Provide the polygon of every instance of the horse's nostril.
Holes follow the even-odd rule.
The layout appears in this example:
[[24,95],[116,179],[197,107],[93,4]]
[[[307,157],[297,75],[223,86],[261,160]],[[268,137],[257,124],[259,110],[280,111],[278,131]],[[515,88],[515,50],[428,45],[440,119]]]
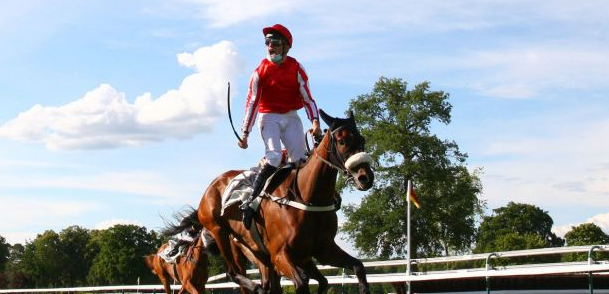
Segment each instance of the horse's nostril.
[[368,177],[365,175],[359,175],[357,179],[359,183],[363,184],[367,184],[368,182]]

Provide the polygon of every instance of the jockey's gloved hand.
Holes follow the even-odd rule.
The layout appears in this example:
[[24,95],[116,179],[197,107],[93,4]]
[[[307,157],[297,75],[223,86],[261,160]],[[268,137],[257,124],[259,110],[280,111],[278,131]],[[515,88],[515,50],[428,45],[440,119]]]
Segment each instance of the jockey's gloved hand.
[[314,119],[312,123],[313,123],[312,130],[313,131],[311,131],[314,137],[317,137],[322,135],[322,132],[319,124],[319,120],[318,119]]
[[238,142],[238,146],[243,149],[247,149],[248,147],[248,142],[247,137],[248,139],[248,135],[247,133],[243,133],[240,140]]

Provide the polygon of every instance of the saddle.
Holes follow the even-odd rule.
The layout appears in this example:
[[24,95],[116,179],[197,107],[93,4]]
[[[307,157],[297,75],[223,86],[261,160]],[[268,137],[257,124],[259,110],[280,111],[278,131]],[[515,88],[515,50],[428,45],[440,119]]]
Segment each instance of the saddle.
[[169,246],[166,246],[162,252],[158,253],[159,256],[166,262],[171,264],[175,264],[178,257],[184,255],[185,251],[188,246],[182,245],[176,253],[172,255],[172,252],[176,245],[177,247],[177,241],[173,240],[169,240],[168,245]]
[[263,188],[263,192],[266,193],[271,194],[274,190],[278,188],[280,184],[284,182],[286,179],[291,173],[294,168],[294,166],[290,164],[281,167],[270,176],[267,180],[264,187]]
[[[222,198],[222,202],[221,215],[223,215],[226,208],[238,203],[245,201],[253,191],[252,185],[260,169],[258,166],[243,172],[232,179],[223,193]],[[294,168],[294,166],[290,164],[281,167],[274,173],[267,180],[263,189],[263,193],[271,194],[288,177]],[[259,196],[256,200],[252,202],[251,206],[256,212],[257,210],[261,199]]]

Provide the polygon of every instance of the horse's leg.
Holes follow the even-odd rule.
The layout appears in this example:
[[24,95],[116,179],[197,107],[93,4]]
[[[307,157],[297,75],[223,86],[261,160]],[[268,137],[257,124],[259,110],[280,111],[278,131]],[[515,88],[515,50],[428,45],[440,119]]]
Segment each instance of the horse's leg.
[[[231,250],[236,267],[238,269],[238,273],[242,275],[247,276],[245,264],[246,264],[247,260],[244,255],[241,251],[237,243],[237,241],[233,241],[232,243],[231,241]],[[249,294],[249,293],[248,289],[240,285],[239,290],[241,294]],[[262,287],[264,290],[264,278],[262,278]]]
[[268,276],[268,283],[270,287],[267,291],[270,294],[282,294],[283,292],[280,281],[281,277],[273,268],[265,267],[268,272],[266,275]]
[[[191,294],[203,294],[204,292],[202,291],[200,292],[197,287],[197,286],[192,283],[192,280],[188,279],[183,284],[181,289],[179,293],[177,294],[182,294],[184,290]],[[203,287],[204,289],[204,286]]]
[[230,238],[229,234],[225,230],[218,226],[213,229],[215,230],[210,230],[210,232],[213,236],[220,251],[226,263],[227,269],[227,274],[229,279],[233,282],[255,293],[261,294],[265,294],[261,286],[257,284],[239,272],[238,264],[237,266],[231,250]]
[[185,258],[180,261],[178,271],[181,278],[181,282],[182,286],[178,294],[182,294],[185,292],[192,294],[199,294],[197,287],[193,284],[193,280],[197,264],[195,262],[191,263]]
[[292,281],[294,285],[296,294],[310,294],[309,285],[309,278],[306,273],[302,268],[297,266],[290,255],[284,250],[274,257],[274,263],[278,270],[282,273]]
[[170,283],[169,284],[170,279],[169,275],[165,273],[159,275],[159,277],[166,293],[167,294],[171,294],[171,290]]
[[165,267],[163,262],[161,261],[159,256],[156,256],[157,259],[155,263],[155,272],[159,278],[163,286],[166,293],[167,294],[171,294],[171,291],[170,282],[172,278],[166,267]]
[[320,263],[330,265],[347,269],[353,269],[358,279],[359,285],[359,294],[370,294],[370,288],[366,276],[366,270],[361,261],[355,258],[348,254],[332,241],[332,245],[321,253],[315,256],[314,256]]
[[[282,294],[282,289],[280,283],[280,276],[276,272],[273,267],[268,256],[264,255],[265,256],[254,255],[249,248],[236,241],[232,242],[234,249],[234,254],[241,257],[240,262],[245,263],[248,259],[255,263],[259,270],[262,288],[263,288],[265,292],[272,294]],[[242,292],[242,294],[247,294],[249,293]]]
[[259,273],[260,271],[261,282],[262,286],[266,293],[271,294],[279,294],[283,293],[283,289],[281,288],[280,279],[281,277],[273,268],[260,263],[258,263]]
[[303,268],[310,278],[315,279],[318,283],[318,288],[317,293],[320,294],[324,294],[327,292],[328,288],[328,281],[319,270],[315,264],[312,260],[310,260],[304,264]]
[[162,284],[166,294],[171,294],[171,290],[168,282],[167,279],[163,278],[160,278]]

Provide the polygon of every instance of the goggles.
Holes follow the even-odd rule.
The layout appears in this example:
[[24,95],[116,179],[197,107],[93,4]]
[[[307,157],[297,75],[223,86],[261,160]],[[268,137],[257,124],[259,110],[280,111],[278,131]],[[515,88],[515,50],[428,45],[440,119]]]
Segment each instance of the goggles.
[[281,45],[282,44],[282,40],[277,38],[265,38],[265,45],[267,46],[271,45],[273,47],[277,47]]

